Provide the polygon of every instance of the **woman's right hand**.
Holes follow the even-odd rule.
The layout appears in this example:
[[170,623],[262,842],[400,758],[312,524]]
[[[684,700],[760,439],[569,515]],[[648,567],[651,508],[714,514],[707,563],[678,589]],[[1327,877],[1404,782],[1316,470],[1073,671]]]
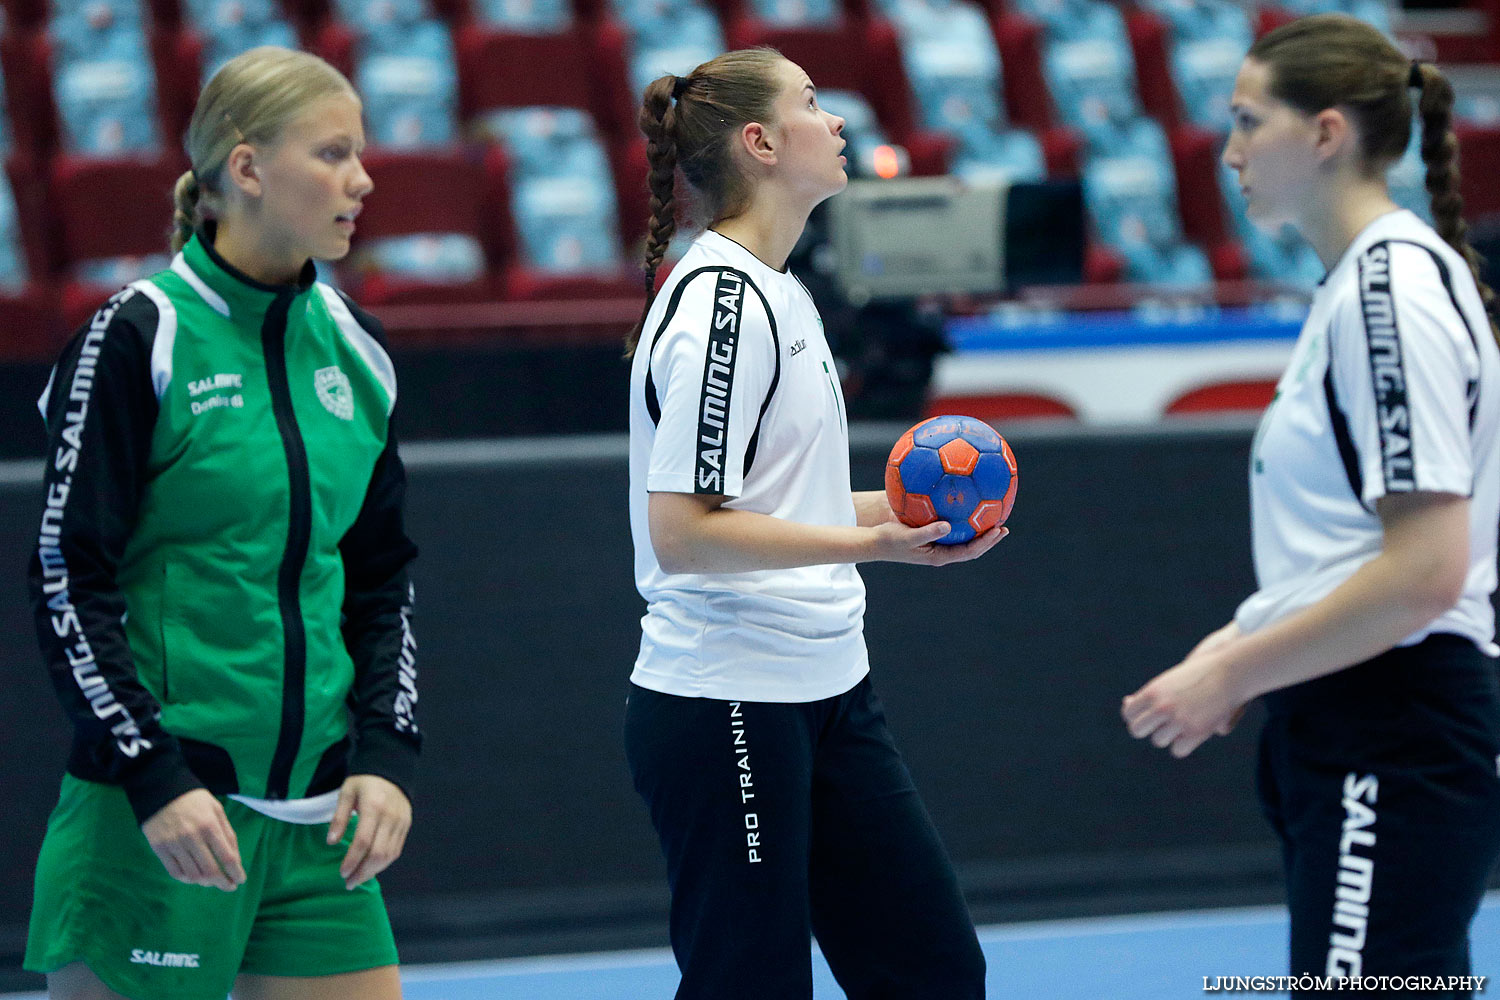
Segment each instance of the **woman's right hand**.
[[1009,529],[1004,527],[991,528],[967,542],[953,545],[939,545],[936,541],[949,533],[950,526],[947,522],[939,521],[920,527],[910,527],[898,521],[890,521],[871,528],[876,536],[876,559],[880,560],[932,566],[940,566],[973,560],[986,553],[1009,533]]
[[234,830],[217,798],[207,790],[199,788],[188,792],[174,799],[147,819],[141,826],[143,834],[171,877],[187,884],[216,887],[230,893],[246,881]]

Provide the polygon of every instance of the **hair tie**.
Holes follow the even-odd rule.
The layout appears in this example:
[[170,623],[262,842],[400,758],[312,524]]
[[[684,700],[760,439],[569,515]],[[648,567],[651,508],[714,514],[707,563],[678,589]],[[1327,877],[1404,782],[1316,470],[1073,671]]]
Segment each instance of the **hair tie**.
[[672,94],[674,99],[680,100],[683,94],[689,86],[691,81],[689,77],[675,76]]
[[1422,61],[1414,58],[1411,62],[1408,80],[1408,88],[1422,89],[1424,85],[1424,76],[1421,70]]

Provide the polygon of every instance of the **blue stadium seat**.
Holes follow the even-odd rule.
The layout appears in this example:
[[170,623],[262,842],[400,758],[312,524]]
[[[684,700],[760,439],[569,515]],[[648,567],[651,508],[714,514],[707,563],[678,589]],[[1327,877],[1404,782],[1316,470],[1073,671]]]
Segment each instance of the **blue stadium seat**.
[[1412,136],[1404,155],[1390,169],[1387,176],[1390,195],[1397,204],[1412,211],[1431,225],[1432,221],[1430,196],[1425,187],[1426,166],[1420,155],[1420,124],[1414,123]]
[[1461,92],[1455,94],[1454,117],[1456,121],[1479,126],[1494,126],[1500,123],[1500,92]]
[[156,111],[156,83],[138,4],[131,0],[94,0],[88,3],[59,2],[48,32],[53,40],[52,81],[65,151],[91,155],[107,155],[154,150],[160,143]]
[[411,27],[432,17],[432,12],[427,0],[335,0],[335,8],[341,21],[358,35],[364,37],[386,35],[393,44]]
[[1298,16],[1320,13],[1345,13],[1371,24],[1389,36],[1393,35],[1391,4],[1384,0],[1279,0],[1279,6]]
[[1231,120],[1229,106],[1239,68],[1250,43],[1247,24],[1247,37],[1243,39],[1237,37],[1179,40],[1173,45],[1171,56],[1171,70],[1176,89],[1181,98],[1186,118],[1192,124],[1215,131],[1222,131]]
[[456,233],[433,233],[384,237],[368,241],[360,248],[355,261],[356,269],[398,276],[403,279],[434,284],[455,284],[480,280],[485,275],[486,263],[483,250],[472,236]]
[[921,126],[957,139],[951,172],[967,177],[1003,175],[1010,178],[1033,180],[1046,176],[1045,158],[1039,142],[1030,133],[1008,127],[1002,100],[1001,62],[996,42],[982,11],[967,0],[901,0],[893,9],[904,66],[917,98]]
[[265,45],[272,45],[295,48],[298,44],[296,32],[273,0],[183,0],[186,14],[193,27],[204,40],[201,78],[205,83],[226,62],[243,51]]
[[632,93],[639,95],[651,81],[664,74],[686,75],[698,65],[722,53],[726,48],[722,29],[714,14],[694,0],[616,0],[615,10],[619,14],[631,41],[628,72]]
[[510,157],[511,210],[516,226],[521,262],[528,267],[546,274],[569,274],[616,270],[623,265],[623,252],[618,233],[618,212],[609,161],[589,115],[575,108],[533,108],[499,110],[486,116],[484,121],[500,140]]
[[563,32],[573,25],[574,13],[570,0],[475,0],[474,9],[478,20],[486,25],[520,33],[543,34]]
[[1078,130],[1095,152],[1114,152],[1128,142],[1130,130],[1142,113],[1135,80],[1134,60],[1123,20],[1117,11],[1110,8],[1106,14],[1095,14],[1090,21],[1092,36],[1048,37],[1043,51],[1043,71],[1061,122]]
[[406,26],[399,39],[384,31],[361,37],[356,47],[355,85],[363,100],[370,143],[406,149],[453,144],[458,138],[458,83],[453,42],[446,25],[436,20],[422,20]]
[[75,262],[72,269],[72,276],[75,281],[97,286],[118,289],[138,279],[147,277],[168,267],[171,259],[166,253],[87,259]]
[[1041,23],[1049,40],[1056,41],[1084,40],[1106,37],[1116,33],[1117,27],[1123,38],[1123,26],[1119,10],[1113,4],[1099,0],[1012,0],[1015,10]]
[[9,178],[0,170],[0,292],[16,294],[23,290],[28,280],[28,269],[20,231],[19,215]]
[[14,137],[10,122],[9,111],[9,103],[6,98],[4,73],[0,73],[0,160],[14,151]]
[[839,23],[840,11],[836,0],[751,0],[748,6],[750,13],[760,22],[775,27],[830,27]]
[[1209,263],[1202,251],[1184,240],[1176,199],[1176,184],[1170,151],[1159,126],[1143,117],[1130,130],[1130,143],[1114,152],[1096,152],[1083,167],[1084,199],[1101,240],[1124,256],[1127,280],[1178,286],[1200,285],[1213,280]]
[[48,22],[48,29],[59,42],[65,39],[88,39],[120,29],[145,30],[143,4],[138,0],[51,0],[51,15]]
[[1142,6],[1167,22],[1175,39],[1182,40],[1253,37],[1249,16],[1245,8],[1232,0],[1143,0]]
[[1228,0],[1150,0],[1144,6],[1166,22],[1170,30],[1169,70],[1188,122],[1215,131],[1223,131],[1229,124],[1228,103],[1239,67],[1254,38],[1254,31],[1247,10]]

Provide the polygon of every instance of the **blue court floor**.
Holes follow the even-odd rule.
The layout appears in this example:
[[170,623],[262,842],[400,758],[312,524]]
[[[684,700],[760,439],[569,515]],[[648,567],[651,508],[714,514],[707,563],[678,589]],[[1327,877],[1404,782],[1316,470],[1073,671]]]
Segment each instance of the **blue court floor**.
[[[987,926],[979,932],[989,966],[989,996],[1030,1000],[1072,1000],[1103,997],[1112,1000],[1199,1000],[1206,995],[1204,977],[1281,975],[1286,969],[1286,915],[1281,908],[1265,907]],[[405,1000],[670,1000],[678,978],[669,951],[642,951],[407,967],[403,972]],[[1500,976],[1500,893],[1489,895],[1472,929],[1474,972],[1479,975]],[[842,1000],[843,996],[820,957],[815,962],[816,1000]],[[42,1000],[42,994],[9,994],[7,1000]]]
[[[1205,995],[1204,977],[1277,975],[1285,973],[1287,924],[1285,911],[1278,907],[1252,908],[987,926],[979,934],[988,962],[989,996],[1025,1000],[1077,1000],[1084,997],[1117,1000],[1201,1000]],[[678,978],[668,951],[637,952],[413,968],[407,970],[405,1000],[670,1000]],[[1472,929],[1474,973],[1500,975],[1500,892],[1488,897]],[[815,962],[816,1000],[842,1000],[844,995],[819,957]]]

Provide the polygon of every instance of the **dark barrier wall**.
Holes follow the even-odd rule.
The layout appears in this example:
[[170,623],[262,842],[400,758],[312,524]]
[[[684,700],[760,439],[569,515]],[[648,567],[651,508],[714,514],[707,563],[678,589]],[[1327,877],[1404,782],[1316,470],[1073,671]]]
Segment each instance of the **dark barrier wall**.
[[[1118,699],[1227,619],[1250,588],[1245,477],[1247,430],[1169,435],[1066,437],[1013,433],[1022,476],[1010,537],[981,562],[941,570],[869,564],[867,631],[876,682],[896,734],[982,919],[1276,898],[1276,859],[1250,790],[1254,721],[1181,762],[1128,738],[1118,716]],[[496,955],[539,949],[665,942],[663,865],[622,759],[620,721],[643,607],[633,588],[622,439],[497,444],[469,465],[437,446],[411,448],[410,528],[423,550],[417,575],[421,686],[419,716],[427,737],[414,826],[405,857],[383,879],[408,959]],[[14,971],[30,900],[30,870],[64,762],[66,729],[35,651],[22,574],[41,503],[30,484],[0,489],[0,626],[7,695],[0,703],[6,819],[0,827],[0,946]],[[853,459],[857,488],[878,488],[887,444],[904,428],[863,428]]]

